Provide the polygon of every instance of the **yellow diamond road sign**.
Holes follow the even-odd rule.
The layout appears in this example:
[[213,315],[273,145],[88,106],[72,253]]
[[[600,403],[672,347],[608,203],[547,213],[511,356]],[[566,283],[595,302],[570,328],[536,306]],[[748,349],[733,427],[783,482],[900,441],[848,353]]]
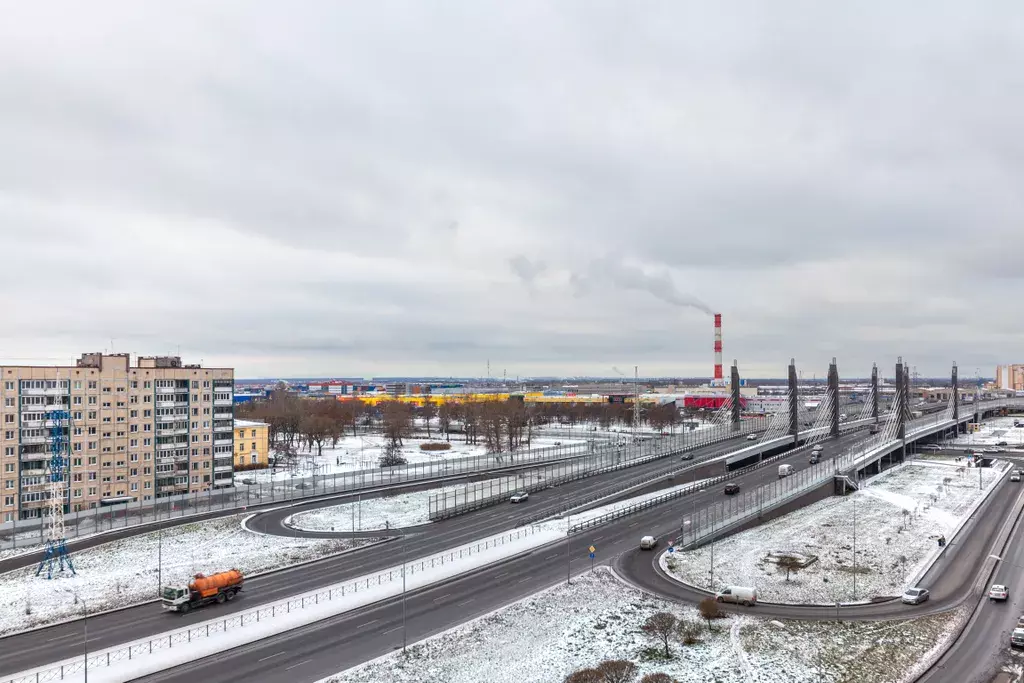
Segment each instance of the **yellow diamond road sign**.
[[596,549],[592,544],[589,548],[589,552],[593,553],[596,552]]

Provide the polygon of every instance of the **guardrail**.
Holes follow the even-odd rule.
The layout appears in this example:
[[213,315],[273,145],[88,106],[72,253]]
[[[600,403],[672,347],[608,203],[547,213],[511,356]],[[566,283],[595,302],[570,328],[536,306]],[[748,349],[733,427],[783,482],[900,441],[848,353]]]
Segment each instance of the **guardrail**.
[[468,485],[431,496],[428,502],[430,520],[443,519],[504,502],[514,490],[525,490],[531,493],[568,482],[649,462],[759,431],[766,425],[763,417],[742,422],[739,430],[734,430],[728,425],[723,429],[711,428],[676,437],[663,438],[654,442],[653,448],[642,443],[604,449],[591,455],[558,464],[523,472],[521,476],[503,478],[498,480]]
[[233,614],[224,618],[174,630],[152,638],[89,653],[87,667],[85,656],[1,678],[2,683],[41,683],[69,678],[80,678],[85,671],[101,670],[121,662],[138,660],[158,652],[172,649],[176,646],[207,638],[216,634],[256,625],[268,619],[349,597],[442,566],[543,531],[538,528],[526,527],[470,545],[464,546],[413,561],[376,574],[309,592]]

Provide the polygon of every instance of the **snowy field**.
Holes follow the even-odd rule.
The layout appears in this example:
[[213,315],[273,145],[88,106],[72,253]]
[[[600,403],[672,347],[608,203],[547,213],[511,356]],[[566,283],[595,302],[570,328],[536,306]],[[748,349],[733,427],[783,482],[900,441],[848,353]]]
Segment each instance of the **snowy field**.
[[704,629],[697,644],[685,646],[674,639],[671,645],[672,659],[664,660],[661,653],[647,650],[655,645],[639,628],[650,615],[663,611],[700,623],[696,610],[657,599],[622,585],[603,567],[575,580],[572,586],[562,584],[409,648],[405,658],[398,652],[324,680],[336,683],[474,683],[515,679],[516,683],[559,683],[571,672],[610,659],[628,659],[639,667],[640,675],[662,671],[682,683],[894,683],[909,679],[916,662],[947,639],[956,615],[944,615],[897,622],[828,622],[772,621],[741,617],[715,621],[715,631]]
[[[832,497],[715,543],[695,550],[661,555],[661,567],[675,578],[708,589],[713,551],[715,589],[730,585],[755,586],[763,602],[829,604],[901,594],[907,582],[927,563],[940,535],[948,537],[985,492],[979,487],[978,470],[946,463],[921,461],[888,471],[870,481],[863,489],[845,497]],[[805,568],[791,574],[789,581],[774,561],[781,554],[790,554],[809,562]],[[981,469],[986,489],[1004,471],[1001,467]],[[856,567],[853,559],[854,521],[856,518]]]
[[[72,557],[78,575],[58,574],[51,580],[34,576],[35,566],[0,574],[0,635],[82,616],[82,603],[75,598],[84,599],[94,613],[158,598],[158,533],[148,533],[73,553]],[[211,573],[236,567],[247,575],[278,569],[297,563],[330,555],[369,541],[299,539],[262,535],[241,528],[243,515],[173,527],[162,533],[162,580],[164,585],[184,585],[196,572]]]
[[[384,437],[378,433],[362,436],[344,436],[335,447],[324,447],[322,455],[318,456],[316,450],[299,449],[296,470],[290,471],[284,468],[235,472],[235,482],[252,481],[256,483],[264,483],[273,480],[278,482],[300,477],[323,476],[377,468],[385,443]],[[481,444],[468,444],[453,438],[450,449],[442,451],[425,451],[419,448],[420,444],[444,442],[444,437],[430,439],[404,439],[401,454],[409,464],[430,463],[442,464],[449,459],[486,455],[486,448]],[[567,446],[586,444],[586,439],[534,437],[531,444],[531,450],[556,448],[556,444]]]
[[[1020,416],[1014,417],[1007,417],[989,418],[984,421],[978,432],[959,435],[957,438],[944,442],[953,447],[986,446],[994,446],[1004,441],[1008,444],[1006,448],[1024,448],[1024,427],[1016,429],[1013,425],[1015,419],[1024,425],[1024,417]],[[965,407],[961,407],[962,412]]]

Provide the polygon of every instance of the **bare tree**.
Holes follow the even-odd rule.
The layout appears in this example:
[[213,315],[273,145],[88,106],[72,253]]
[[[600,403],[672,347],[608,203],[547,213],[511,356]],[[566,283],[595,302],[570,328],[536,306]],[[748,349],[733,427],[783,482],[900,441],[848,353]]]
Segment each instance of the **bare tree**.
[[317,451],[317,456],[322,456],[323,443],[330,438],[335,428],[336,423],[327,416],[320,414],[308,414],[303,417],[299,427],[303,438],[310,447],[310,451],[315,444]]
[[701,615],[707,622],[709,630],[713,629],[711,620],[720,618],[722,614],[720,607],[716,599],[712,597],[706,597],[699,603],[698,608]]
[[603,683],[605,680],[601,672],[594,668],[587,668],[576,671],[570,674],[564,679],[564,683]]
[[455,404],[448,401],[446,401],[439,406],[438,410],[439,428],[445,435],[446,441],[450,442],[450,432],[452,421],[456,418],[457,410]]
[[665,612],[661,612],[651,615],[640,629],[652,639],[662,643],[664,650],[664,657],[667,659],[671,657],[671,653],[669,647],[669,643],[675,634],[677,629],[678,619],[675,615]]
[[667,674],[660,672],[646,674],[641,680],[640,683],[674,683],[674,680]]
[[383,433],[388,445],[396,448],[402,446],[403,438],[407,438],[411,432],[412,418],[412,411],[410,406],[404,403],[389,400],[380,402],[378,406],[381,418]]
[[681,641],[684,645],[693,645],[699,642],[703,629],[703,625],[698,621],[681,619],[678,624],[677,629],[678,635]]
[[428,439],[431,439],[431,420],[438,414],[438,406],[428,398],[426,398],[420,410],[420,415],[424,421]]
[[633,663],[627,660],[607,660],[600,663],[596,668],[601,673],[604,683],[630,683],[635,680],[638,672],[637,666]]
[[781,572],[785,571],[787,583],[790,579],[791,573],[797,573],[804,568],[802,563],[798,558],[788,555],[780,556],[776,563],[777,569]]

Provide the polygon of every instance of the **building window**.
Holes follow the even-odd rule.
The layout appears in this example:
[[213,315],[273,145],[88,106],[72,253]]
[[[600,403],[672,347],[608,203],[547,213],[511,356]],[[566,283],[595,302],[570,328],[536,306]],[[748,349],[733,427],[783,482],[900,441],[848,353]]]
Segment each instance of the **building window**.
[[251,464],[257,464],[258,462],[258,456],[256,453],[252,453],[251,456]]
[[257,449],[257,444],[254,442],[252,442],[251,449],[252,451],[256,451]]
[[6,381],[5,384],[5,389],[9,391],[13,391],[14,389],[14,382],[12,381]]
[[4,403],[5,407],[14,407],[15,405],[15,398],[11,397],[7,397],[4,399]]

